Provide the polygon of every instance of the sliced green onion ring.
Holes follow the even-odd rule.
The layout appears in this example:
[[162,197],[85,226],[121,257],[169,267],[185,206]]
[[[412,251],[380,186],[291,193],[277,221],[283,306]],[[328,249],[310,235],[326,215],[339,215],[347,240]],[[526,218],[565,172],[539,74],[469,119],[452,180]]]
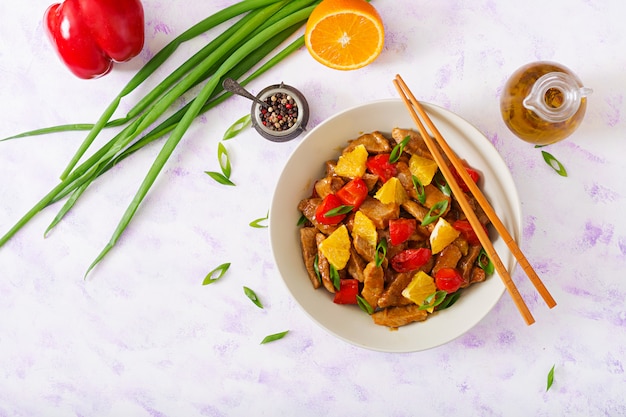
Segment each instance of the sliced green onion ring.
[[335,289],[340,291],[340,282],[341,282],[339,273],[335,267],[331,264],[330,265],[330,274],[331,280]]
[[566,177],[568,176],[565,168],[561,162],[556,159],[553,155],[545,151],[541,151],[544,161],[561,176]]
[[239,119],[232,125],[228,128],[223,137],[222,140],[225,141],[233,138],[243,131],[245,129],[251,126],[251,114],[247,114]]
[[374,310],[372,306],[361,296],[357,294],[357,303],[359,307],[369,315],[373,314]]
[[447,199],[439,201],[432,206],[427,214],[424,218],[421,223],[422,226],[425,226],[434,222],[440,218],[447,209],[449,203]]
[[208,285],[213,283],[218,280],[226,273],[229,268],[231,264],[232,263],[223,263],[208,273],[203,281],[202,285]]
[[439,306],[444,300],[448,294],[446,291],[438,290],[426,297],[423,302],[419,307],[420,310],[425,310]]
[[314,260],[313,268],[314,266],[314,271],[318,280],[321,285],[322,282],[322,277],[319,268],[319,256],[317,253]]
[[381,239],[377,245],[376,249],[375,260],[375,266],[380,267],[386,257],[387,251],[387,241],[384,237],[383,239]]
[[285,331],[273,334],[267,336],[262,340],[260,344],[264,344],[279,340],[285,337],[289,332],[289,329]]
[[342,205],[327,211],[324,215],[324,217],[331,217],[339,215],[347,214],[351,212],[353,210],[354,206],[350,205]]
[[394,146],[390,155],[389,159],[389,163],[394,163],[398,161],[406,146],[409,142],[410,141],[410,137],[408,134],[401,142]]
[[243,289],[246,296],[258,307],[262,309],[263,309],[263,306],[260,300],[256,294],[253,290],[245,286],[244,285]]
[[269,210],[267,214],[265,217],[264,217],[256,219],[249,223],[250,226],[254,228],[266,228],[269,226],[267,225],[262,223],[268,220],[269,216]]
[[438,307],[437,310],[440,311],[450,307],[459,299],[461,295],[461,291],[457,290],[457,291],[447,296]]
[[481,250],[477,258],[477,264],[480,268],[484,270],[487,275],[491,275],[493,274],[495,269],[494,265],[483,248],[481,248]]
[[412,177],[412,181],[417,194],[417,198],[420,203],[424,204],[426,200],[426,195],[424,186],[421,183],[417,177],[417,176],[413,175]]

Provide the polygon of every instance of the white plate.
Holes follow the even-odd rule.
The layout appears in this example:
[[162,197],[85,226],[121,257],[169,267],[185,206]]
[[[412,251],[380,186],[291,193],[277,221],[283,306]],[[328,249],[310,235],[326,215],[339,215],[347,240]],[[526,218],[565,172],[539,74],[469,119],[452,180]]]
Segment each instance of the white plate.
[[[424,322],[414,323],[393,331],[373,323],[372,319],[357,306],[336,305],[332,301],[332,295],[322,288],[314,290],[304,267],[300,247],[297,223],[301,215],[297,208],[299,201],[310,196],[314,181],[324,176],[324,162],[338,157],[340,151],[348,142],[361,134],[377,130],[388,134],[393,127],[417,128],[400,98],[372,102],[348,109],[330,118],[310,131],[290,156],[277,183],[270,209],[269,224],[271,245],[277,267],[288,289],[298,303],[311,318],[330,333],[352,344],[373,350],[391,352],[409,352],[429,349],[451,341],[469,330],[488,314],[506,290],[497,274],[467,289],[453,306],[434,315]],[[518,244],[521,234],[521,206],[515,186],[509,171],[501,157],[484,135],[462,118],[440,107],[424,103],[425,109],[443,136],[459,156],[482,173],[481,188],[506,227]],[[494,245],[508,271],[512,273],[517,263],[500,237],[494,239]]]

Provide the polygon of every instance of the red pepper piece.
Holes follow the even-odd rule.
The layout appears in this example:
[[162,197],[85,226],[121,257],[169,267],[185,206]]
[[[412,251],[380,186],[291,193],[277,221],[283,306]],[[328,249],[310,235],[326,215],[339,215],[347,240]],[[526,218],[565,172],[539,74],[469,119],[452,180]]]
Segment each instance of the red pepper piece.
[[394,270],[398,272],[407,272],[418,269],[424,265],[430,260],[432,253],[430,249],[426,248],[420,248],[416,249],[407,249],[394,256],[391,260],[391,265]]
[[453,293],[457,291],[461,286],[464,282],[462,275],[454,268],[440,268],[435,275],[435,283],[438,290],[442,290],[448,293]]
[[357,177],[349,182],[336,192],[337,197],[341,200],[343,204],[353,206],[353,210],[357,210],[367,196],[369,191],[366,184],[361,177]]
[[417,223],[415,219],[403,218],[393,219],[389,220],[389,226],[390,240],[392,245],[396,245],[400,244],[404,242],[416,231]]
[[[450,165],[449,168],[454,178],[459,186],[463,192],[468,192],[470,191],[468,186],[463,180],[458,172],[454,167],[455,166]],[[480,174],[472,168],[466,166],[465,168],[468,174],[475,184],[480,180]]]
[[358,280],[354,279],[340,279],[340,288],[335,294],[334,299],[334,303],[341,304],[357,304],[357,297],[359,289],[359,284]]
[[389,162],[390,154],[380,154],[368,158],[366,162],[366,167],[371,173],[376,175],[380,178],[383,183],[390,179],[392,177],[396,175],[397,169],[395,164]]
[[46,10],[44,18],[46,31],[59,56],[69,69],[77,76],[84,79],[98,78],[110,72],[114,62],[125,62],[138,55],[142,50],[144,42],[144,11],[140,0],[67,0],[62,3],[53,4]]
[[[477,235],[468,220],[462,219],[464,220],[459,220],[455,221],[452,225],[454,229],[458,230],[467,241],[471,245],[481,245]],[[488,230],[483,226],[486,234]]]
[[334,194],[328,194],[322,201],[316,210],[315,217],[317,221],[322,224],[329,225],[334,225],[340,223],[346,216],[345,214],[341,214],[327,217],[326,214],[329,211],[335,208],[339,207],[343,205],[342,201]]

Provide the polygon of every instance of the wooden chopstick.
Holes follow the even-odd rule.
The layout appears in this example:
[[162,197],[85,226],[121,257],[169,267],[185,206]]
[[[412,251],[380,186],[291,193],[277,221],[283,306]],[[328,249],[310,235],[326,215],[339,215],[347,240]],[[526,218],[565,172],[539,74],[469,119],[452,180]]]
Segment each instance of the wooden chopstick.
[[415,109],[424,120],[433,134],[439,145],[470,190],[474,197],[507,245],[546,303],[551,309],[556,303],[510,234],[478,187],[469,176],[461,162],[434,125],[426,112],[399,75],[397,75],[394,84],[419,129],[424,140],[467,218],[477,235],[481,244],[487,253],[519,311],[528,325],[534,323],[533,317],[506,269],[477,217],[447,166],[439,150],[415,111]]

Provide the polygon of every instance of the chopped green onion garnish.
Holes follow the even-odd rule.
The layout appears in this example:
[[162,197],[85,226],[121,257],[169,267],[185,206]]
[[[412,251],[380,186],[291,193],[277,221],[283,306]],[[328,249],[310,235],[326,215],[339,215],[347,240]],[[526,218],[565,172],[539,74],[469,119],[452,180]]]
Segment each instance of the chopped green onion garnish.
[[447,198],[446,200],[442,200],[436,203],[432,206],[427,214],[424,218],[420,225],[424,226],[430,224],[439,219],[447,209],[449,204]]
[[398,161],[400,157],[403,152],[405,147],[409,142],[411,137],[407,135],[404,139],[393,148],[389,158],[389,163],[394,163]]
[[554,156],[549,153],[545,151],[541,151],[543,156],[544,161],[560,175],[564,177],[567,177],[567,173],[565,168],[560,161],[557,160]]
[[387,252],[387,241],[384,237],[383,239],[381,239],[377,245],[376,249],[375,260],[375,264],[378,268],[379,267],[381,266],[386,256]]
[[549,372],[547,376],[547,383],[546,392],[550,389],[553,384],[554,380],[554,377],[555,365],[553,365]]
[[336,290],[340,290],[340,277],[339,273],[335,267],[331,264],[330,265],[330,275],[333,285]]
[[208,285],[220,279],[226,272],[229,268],[231,264],[229,263],[223,263],[208,273],[203,282],[202,285]]
[[357,301],[358,305],[362,310],[371,315],[374,311],[373,307],[361,296],[357,294]]
[[355,206],[349,205],[342,205],[327,211],[324,215],[324,217],[331,217],[350,213],[354,207]]
[[289,330],[288,330],[281,332],[266,336],[261,342],[261,344],[264,344],[279,340],[283,338],[288,334]]
[[446,196],[451,196],[451,190],[447,182],[440,171],[438,171],[434,177],[433,180],[436,187]]
[[437,310],[440,311],[450,307],[459,299],[461,295],[461,291],[457,291],[447,296],[446,297],[438,307]]
[[230,180],[230,179],[226,177],[221,173],[210,171],[206,171],[204,172],[217,182],[223,185],[234,186],[236,185]]
[[243,131],[243,130],[251,125],[251,114],[247,114],[239,119],[232,125],[228,128],[224,135],[222,140],[228,140],[236,136]]
[[490,275],[494,273],[494,269],[495,269],[494,265],[483,248],[481,250],[477,258],[477,264],[480,268],[484,270],[487,275]]
[[412,177],[412,181],[417,194],[417,198],[420,203],[423,204],[425,203],[426,199],[425,189],[417,177],[417,176],[413,175]]
[[317,253],[314,260],[313,268],[314,266],[314,270],[320,284],[322,283],[322,277],[319,268],[319,256]]
[[267,221],[269,216],[269,211],[265,217],[264,217],[253,220],[249,225],[254,228],[267,228],[268,226],[264,224],[262,224],[262,222]]
[[448,293],[445,291],[439,290],[429,295],[429,296],[424,299],[423,303],[419,307],[420,310],[425,310],[439,306],[443,302],[446,297]]
[[262,309],[263,307],[262,303],[261,302],[254,291],[249,288],[245,286],[243,287],[245,295],[257,306]]
[[302,214],[299,218],[297,224],[297,226],[301,226],[305,224],[308,220],[307,217]]
[[221,141],[218,145],[218,159],[222,172],[226,178],[230,179],[231,171],[231,166],[228,151]]

